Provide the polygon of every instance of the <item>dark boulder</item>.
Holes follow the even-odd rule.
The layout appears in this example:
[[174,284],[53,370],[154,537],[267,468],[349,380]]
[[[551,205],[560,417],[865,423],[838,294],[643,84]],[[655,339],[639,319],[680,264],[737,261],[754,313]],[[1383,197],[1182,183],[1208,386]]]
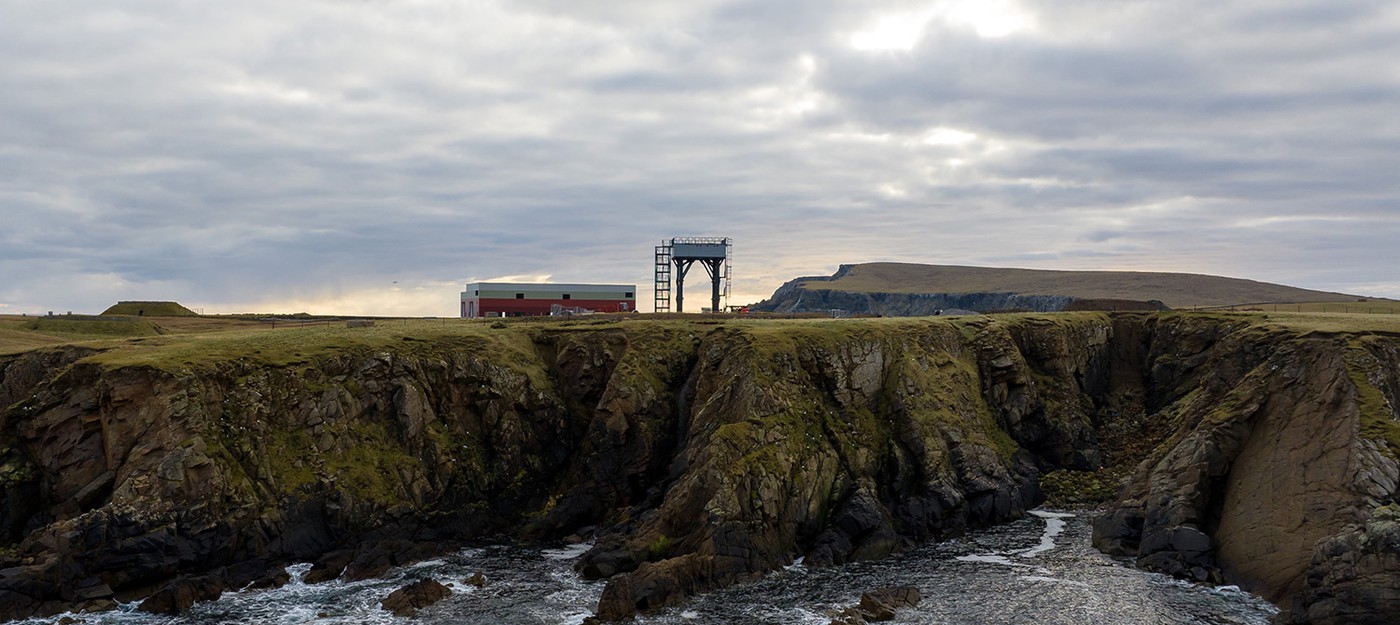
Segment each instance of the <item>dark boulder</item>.
[[1176,526],[1154,532],[1144,537],[1139,545],[1137,563],[1139,567],[1162,572],[1174,577],[1202,582],[1221,582],[1221,576],[1212,554],[1210,537],[1198,529],[1188,526]]
[[291,577],[288,571],[284,568],[269,571],[262,576],[254,580],[245,587],[248,589],[261,589],[280,588],[290,582]]
[[901,586],[876,589],[862,593],[859,606],[860,610],[867,615],[867,620],[876,621],[893,620],[896,609],[916,606],[921,600],[921,595],[917,588],[910,586]]
[[1143,529],[1145,517],[1140,509],[1124,507],[1106,512],[1095,518],[1092,524],[1092,543],[1094,547],[1109,555],[1118,556],[1136,556]]
[[221,575],[208,575],[199,577],[178,579],[167,584],[148,597],[138,606],[139,610],[150,613],[174,615],[186,612],[195,602],[217,599],[225,591],[225,584]]
[[39,603],[29,596],[12,590],[0,588],[0,619],[7,620],[17,620],[40,615],[37,611]]
[[237,563],[224,568],[222,572],[225,582],[230,588],[239,589],[246,587],[272,573],[274,569],[265,559],[254,559]]
[[418,610],[442,600],[451,594],[450,589],[433,579],[424,579],[412,583],[393,592],[381,602],[381,607],[397,616],[404,617],[413,616]]
[[341,577],[347,581],[357,581],[382,576],[393,567],[401,566],[437,556],[447,550],[447,545],[434,541],[418,541],[401,538],[392,538],[366,544],[357,549],[352,560],[345,567]]
[[97,577],[82,580],[78,585],[71,593],[72,600],[80,602],[88,602],[96,600],[109,599],[113,596],[113,590],[109,585],[103,582]]
[[595,548],[584,555],[576,565],[578,571],[585,579],[603,579],[610,578],[616,574],[630,572],[636,570],[639,564],[638,558],[630,551],[623,549],[605,549]]
[[318,559],[304,577],[303,581],[308,584],[319,583],[336,579],[340,577],[350,563],[354,560],[355,554],[350,550],[341,550],[328,553]]
[[346,566],[342,575],[346,581],[357,581],[381,576],[393,567],[404,562],[403,556],[414,550],[414,543],[406,540],[388,540],[366,545],[358,549],[352,561]]
[[862,593],[859,604],[832,613],[831,625],[863,625],[867,623],[893,620],[898,609],[916,606],[922,598],[918,589],[912,586],[898,586],[875,589]]

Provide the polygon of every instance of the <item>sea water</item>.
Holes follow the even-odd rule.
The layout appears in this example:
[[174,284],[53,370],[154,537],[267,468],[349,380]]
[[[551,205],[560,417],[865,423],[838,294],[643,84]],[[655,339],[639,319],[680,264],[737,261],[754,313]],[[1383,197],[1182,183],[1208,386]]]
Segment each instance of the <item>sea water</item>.
[[[1088,518],[1079,514],[1038,510],[1021,520],[943,542],[925,544],[884,560],[813,569],[797,563],[750,583],[703,595],[682,606],[637,618],[638,625],[693,625],[753,623],[827,625],[833,612],[858,603],[862,591],[887,586],[913,585],[924,597],[916,607],[899,610],[893,623],[1035,625],[1106,623],[1126,625],[1266,625],[1278,609],[1266,601],[1232,587],[1211,588],[1141,571],[1091,548]],[[173,618],[136,612],[134,603],[104,614],[66,615],[96,625],[344,624],[355,625],[423,623],[429,625],[486,624],[575,625],[593,612],[605,582],[582,580],[571,567],[588,545],[546,549],[494,545],[466,549],[441,558],[398,569],[379,579],[306,585],[300,581],[310,564],[291,566],[292,581],[283,588],[229,593]],[[394,617],[378,605],[392,591],[416,580],[429,577],[451,586],[452,595],[411,618]],[[464,580],[479,571],[487,581],[480,589]],[[26,625],[55,624],[61,617],[23,621]]]

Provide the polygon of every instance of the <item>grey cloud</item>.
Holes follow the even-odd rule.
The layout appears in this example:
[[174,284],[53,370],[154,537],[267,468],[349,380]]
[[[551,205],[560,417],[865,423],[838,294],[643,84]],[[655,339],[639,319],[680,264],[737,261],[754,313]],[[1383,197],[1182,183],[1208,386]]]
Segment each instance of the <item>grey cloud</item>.
[[[1311,3],[1280,10],[1265,3],[1141,3],[1106,12],[1102,3],[1031,3],[1041,31],[991,40],[934,20],[915,49],[890,53],[852,50],[848,38],[886,11],[910,11],[920,5],[822,2],[594,3],[242,3],[204,6],[151,3],[23,3],[0,29],[0,211],[1,310],[102,309],[117,294],[148,290],[232,305],[344,286],[545,273],[567,280],[649,281],[651,246],[662,237],[705,233],[736,237],[736,272],[759,297],[785,280],[861,259],[1202,270],[1250,277],[1307,279],[1310,286],[1394,283],[1384,272],[1399,259],[1391,248],[1400,125],[1392,113],[1400,85],[1384,68],[1400,46],[1395,12],[1379,2]],[[1357,221],[1329,230],[1288,224],[1242,228],[1239,220],[1338,214]],[[923,135],[936,126],[977,133],[967,145],[926,146]]]

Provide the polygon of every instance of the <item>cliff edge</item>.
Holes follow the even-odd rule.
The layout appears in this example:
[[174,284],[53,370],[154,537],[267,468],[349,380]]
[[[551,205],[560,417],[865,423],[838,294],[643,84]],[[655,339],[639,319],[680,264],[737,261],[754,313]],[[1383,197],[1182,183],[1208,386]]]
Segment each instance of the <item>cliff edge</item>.
[[755,312],[792,313],[842,311],[855,315],[926,316],[949,310],[985,312],[1015,310],[1042,312],[1071,311],[1143,311],[1302,302],[1359,304],[1367,298],[1228,277],[1180,273],[1116,271],[1069,271],[873,262],[843,265],[831,276],[797,278],[782,285],[769,298],[750,307]]
[[1400,604],[1376,588],[1399,581],[1392,544],[1367,538],[1392,534],[1384,508],[1395,497],[1400,335],[1370,330],[1322,332],[1256,316],[1083,313],[992,318],[753,321],[606,320],[561,323],[436,323],[370,328],[305,328],[201,338],[161,337],[38,350],[0,359],[0,619],[112,606],[112,600],[200,595],[274,580],[289,561],[315,561],[309,580],[367,577],[470,539],[500,535],[548,541],[596,528],[596,544],[577,564],[582,575],[609,580],[596,612],[612,620],[683,602],[692,595],[755,577],[802,557],[812,566],[883,557],[909,544],[1015,518],[1042,500],[1037,477],[1049,471],[1096,472],[1108,465],[1138,464],[1095,537],[1103,548],[1181,577],[1238,583],[1293,608],[1288,618],[1325,624],[1335,614],[1395,614]]

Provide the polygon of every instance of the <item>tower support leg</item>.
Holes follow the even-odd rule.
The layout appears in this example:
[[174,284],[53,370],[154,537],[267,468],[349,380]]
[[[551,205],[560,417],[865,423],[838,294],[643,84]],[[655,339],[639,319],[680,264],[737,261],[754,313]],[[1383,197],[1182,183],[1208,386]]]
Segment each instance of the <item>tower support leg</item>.
[[677,268],[675,284],[675,289],[676,313],[683,312],[683,305],[684,299],[683,290],[684,278],[694,260],[686,259],[675,259],[674,261]]
[[722,270],[723,264],[723,259],[704,260],[712,285],[712,304],[711,311],[715,313],[721,312],[720,308],[721,294],[721,282],[723,278]]

